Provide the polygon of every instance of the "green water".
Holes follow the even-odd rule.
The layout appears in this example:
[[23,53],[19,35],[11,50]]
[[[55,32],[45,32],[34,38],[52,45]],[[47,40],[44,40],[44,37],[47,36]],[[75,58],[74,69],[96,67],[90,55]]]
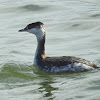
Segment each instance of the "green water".
[[75,56],[86,59],[93,62],[99,66],[100,66],[100,5],[98,0],[82,0],[78,1],[74,0],[40,0],[21,0],[23,1],[17,0],[1,0],[0,3],[0,100],[57,100],[100,100],[100,69],[87,72],[80,73],[54,74],[47,73],[42,71],[38,69],[33,66],[33,60],[35,52],[36,46],[36,38],[34,35],[27,33],[19,33],[18,30],[24,28],[28,24],[33,22],[40,21],[44,23],[46,31],[46,54],[49,56]]

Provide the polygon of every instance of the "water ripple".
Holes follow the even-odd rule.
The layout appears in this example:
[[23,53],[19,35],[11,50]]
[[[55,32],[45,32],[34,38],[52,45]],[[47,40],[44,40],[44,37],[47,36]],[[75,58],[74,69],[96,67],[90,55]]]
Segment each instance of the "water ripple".
[[98,14],[94,14],[90,16],[92,17],[100,17],[100,16],[99,12]]
[[20,8],[25,9],[29,11],[39,11],[44,10],[48,8],[47,6],[42,6],[30,4],[28,5],[23,6]]

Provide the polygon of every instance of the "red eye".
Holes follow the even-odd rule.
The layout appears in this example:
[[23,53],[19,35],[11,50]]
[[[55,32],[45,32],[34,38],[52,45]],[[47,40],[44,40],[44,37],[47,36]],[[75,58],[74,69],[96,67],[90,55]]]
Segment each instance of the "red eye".
[[31,27],[28,27],[28,29],[31,29]]

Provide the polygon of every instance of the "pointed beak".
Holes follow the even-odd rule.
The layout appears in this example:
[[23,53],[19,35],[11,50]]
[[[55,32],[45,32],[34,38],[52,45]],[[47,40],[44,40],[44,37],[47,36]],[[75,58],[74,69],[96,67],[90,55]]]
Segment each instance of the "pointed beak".
[[25,32],[27,30],[25,28],[18,31],[19,32]]

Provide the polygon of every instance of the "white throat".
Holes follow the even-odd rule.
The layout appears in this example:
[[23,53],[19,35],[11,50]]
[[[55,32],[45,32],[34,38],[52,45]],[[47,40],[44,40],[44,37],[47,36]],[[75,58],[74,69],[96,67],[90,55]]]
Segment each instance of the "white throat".
[[30,33],[31,33],[35,35],[36,35],[37,39],[38,42],[39,40],[43,39],[43,37],[45,34],[45,28],[43,26],[39,28],[33,28],[26,31]]
[[37,34],[35,34],[37,38],[37,42],[38,42],[43,39],[44,35],[45,35],[45,31],[43,29],[39,29]]
[[34,65],[38,66],[37,65],[37,61],[38,49],[39,48],[38,45],[37,46],[34,58]]
[[[42,43],[44,41],[45,38],[45,30],[42,28],[38,30],[38,33],[34,35],[36,35],[36,38],[37,38],[37,48],[36,48],[35,56],[34,56],[34,65],[37,65],[37,59],[39,59],[37,57],[39,53],[41,54],[42,57],[42,54],[40,53],[43,49],[45,53],[45,48],[44,48],[44,44]],[[41,44],[42,44],[42,45]],[[42,47],[41,46],[42,46]]]

